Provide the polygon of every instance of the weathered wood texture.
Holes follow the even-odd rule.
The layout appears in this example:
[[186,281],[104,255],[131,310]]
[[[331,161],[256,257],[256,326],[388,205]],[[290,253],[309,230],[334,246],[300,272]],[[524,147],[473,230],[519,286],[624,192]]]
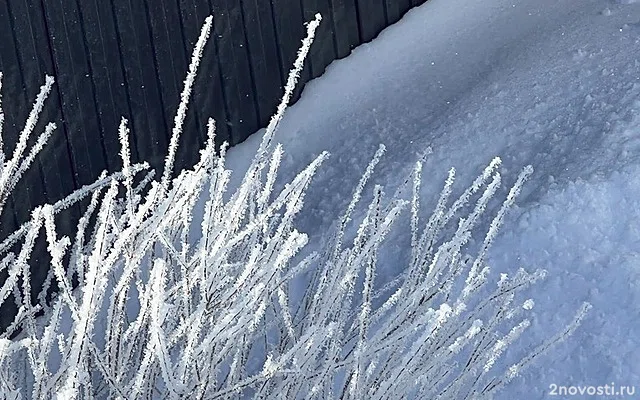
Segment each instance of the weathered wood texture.
[[[214,15],[213,33],[206,47],[176,161],[176,169],[192,166],[204,141],[206,121],[210,116],[217,120],[218,140],[237,144],[267,124],[279,101],[283,86],[305,32],[304,23],[320,12],[324,17],[293,100],[298,99],[305,82],[320,75],[333,60],[347,56],[354,47],[373,38],[385,27],[397,21],[408,9],[426,0],[20,0],[2,0],[0,4],[0,69],[4,74],[2,92],[6,119],[4,133],[5,151],[10,154],[46,73],[55,76],[57,81],[34,135],[42,132],[47,121],[57,122],[58,129],[27,175],[22,179],[0,218],[0,241],[25,221],[36,206],[57,201],[77,188],[94,181],[103,170],[114,171],[121,167],[117,131],[120,118],[124,116],[130,121],[133,162],[148,161],[160,175],[171,128],[191,53],[206,15]],[[71,209],[62,218],[62,234],[70,234],[80,209]]]

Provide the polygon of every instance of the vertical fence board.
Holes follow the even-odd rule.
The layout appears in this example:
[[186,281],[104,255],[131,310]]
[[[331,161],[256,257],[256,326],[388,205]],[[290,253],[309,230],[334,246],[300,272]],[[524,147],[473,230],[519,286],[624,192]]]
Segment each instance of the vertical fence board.
[[[13,157],[13,151],[7,151],[7,147],[13,150],[19,137],[19,133],[25,126],[25,121],[30,110],[29,103],[34,101],[39,90],[38,81],[44,82],[44,78],[34,76],[40,72],[36,69],[26,68],[30,63],[32,56],[29,51],[28,41],[30,21],[26,17],[23,3],[8,0],[3,7],[1,21],[11,30],[3,33],[3,44],[8,51],[4,55],[1,68],[11,72],[4,78],[3,93],[10,103],[5,109],[9,117],[5,124],[3,139],[10,145],[5,147],[5,153],[8,160]],[[24,174],[4,205],[4,214],[2,232],[1,238],[3,239],[20,225],[30,219],[31,210],[47,202],[46,188],[39,159],[36,159],[31,166]],[[34,128],[23,152],[23,156],[28,153],[40,134],[44,131],[45,122],[41,119]],[[47,270],[42,268],[31,268],[30,281],[35,288],[40,287],[45,279]],[[30,260],[37,264],[43,257],[43,241],[36,241]],[[13,305],[3,305],[0,313],[15,312]]]
[[[298,1],[284,0],[272,0],[273,15],[276,28],[276,39],[280,45],[279,46],[280,59],[282,64],[282,72],[283,82],[286,82],[289,72],[293,67],[301,41],[306,35],[306,30],[304,24],[303,12]],[[310,78],[310,70],[306,61],[305,68],[301,74],[301,81],[294,92],[293,101],[299,100],[304,82],[307,82]]]
[[[32,206],[56,202],[72,192],[75,188],[74,175],[66,137],[65,126],[60,119],[62,115],[59,90],[59,84],[55,84],[47,100],[35,133],[40,134],[48,122],[56,122],[57,127],[52,136],[37,157],[37,164],[33,165],[31,172],[37,170],[40,177],[33,179],[27,173],[18,184],[18,190],[25,188],[31,191]],[[28,101],[32,103],[45,79],[45,74],[55,75],[55,69],[52,57],[43,9],[36,3],[11,0],[10,4],[13,11],[18,51],[25,78],[24,90],[27,94]],[[49,260],[44,237],[37,239],[31,260],[32,270],[39,280],[44,279],[43,270],[37,267],[44,262],[46,266]],[[78,206],[73,206],[57,218],[57,231],[59,235],[72,236],[75,232],[74,216],[78,216]],[[29,208],[21,203],[20,208],[28,212]],[[25,113],[17,116],[24,122]],[[37,185],[38,180],[42,181],[41,186]],[[24,213],[23,218],[29,217]]]
[[329,0],[303,0],[303,13],[305,21],[310,21],[314,19],[316,13],[320,13],[323,18],[317,30],[314,42],[310,50],[309,57],[312,78],[318,77],[324,72],[326,68],[337,56],[334,27],[332,8]]
[[45,9],[51,39],[54,61],[57,70],[67,72],[59,76],[59,88],[63,104],[65,121],[68,128],[68,134],[76,176],[77,184],[82,185],[90,183],[95,180],[102,170],[106,169],[105,151],[101,140],[96,140],[100,128],[97,122],[97,112],[94,101],[90,73],[84,49],[84,39],[78,11],[74,3],[63,0],[59,0],[53,3],[49,3]]
[[0,1],[0,36],[3,40],[2,52],[0,52],[0,70],[3,74],[2,83],[2,105],[5,115],[5,120],[3,132],[4,150],[8,158],[14,150],[23,121],[21,121],[23,114],[25,120],[30,108],[23,90],[23,83],[21,67],[18,58],[13,37],[12,17],[9,10],[9,4],[5,1]]
[[[5,117],[3,128],[3,150],[7,158],[10,158],[16,143],[20,128],[20,113],[25,113],[25,120],[28,112],[25,96],[20,94],[21,71],[13,41],[13,35],[11,23],[11,17],[7,2],[0,2],[0,37],[5,38],[3,45],[3,50],[0,54],[0,70],[3,74],[2,81],[2,106]],[[0,217],[1,229],[0,239],[3,239],[17,228],[16,214],[23,205],[19,203],[20,207],[15,207],[13,195],[8,198]],[[6,279],[6,274],[1,274],[0,283]]]
[[275,37],[275,27],[270,3],[262,0],[243,0],[242,3],[247,43],[254,82],[254,89],[259,121],[259,126],[265,126],[276,109],[283,86],[280,62]]
[[[42,172],[47,202],[53,202],[58,201],[75,189],[73,171],[67,146],[66,127],[61,121],[61,105],[59,99],[59,83],[56,83],[45,104],[38,134],[47,122],[55,122],[57,127],[47,144],[40,153],[38,157],[38,162]],[[15,21],[25,29],[17,35],[26,82],[25,87],[28,99],[34,100],[45,79],[45,74],[55,75],[55,70],[49,46],[49,40],[42,8],[30,2],[26,3],[21,1],[11,0],[16,14],[22,16],[22,21]],[[25,113],[21,118],[27,118]]]
[[[3,48],[0,54],[0,70],[3,74],[2,81],[2,106],[5,117],[3,128],[3,150],[7,158],[10,158],[16,145],[19,133],[28,114],[28,106],[25,94],[21,93],[22,81],[20,65],[14,43],[11,16],[7,2],[0,2],[0,37],[4,38]],[[2,231],[1,240],[17,228],[18,221],[17,216],[22,208],[28,208],[19,201],[15,207],[12,193],[2,211]],[[24,113],[24,119],[21,118]]]
[[213,5],[213,12],[217,17],[214,32],[218,40],[218,53],[221,63],[224,91],[228,105],[229,117],[227,122],[231,131],[232,144],[236,144],[244,140],[248,136],[246,132],[252,129],[257,130],[258,126],[258,116],[255,104],[251,81],[252,79],[243,32],[242,12],[239,7],[234,6],[234,2],[227,0],[214,0]]
[[333,0],[333,27],[336,45],[336,54],[338,58],[343,58],[350,54],[351,50],[357,46],[360,42],[358,17],[356,0]]
[[360,26],[360,38],[362,42],[369,42],[386,26],[385,5],[385,0],[355,0],[357,3],[359,12],[358,15],[358,22]]
[[[100,32],[105,57],[107,61],[106,68],[107,68],[110,92],[110,96],[106,104],[113,107],[117,125],[119,126],[121,117],[127,119],[130,129],[135,126],[135,116],[141,110],[134,110],[129,94],[129,83],[127,79],[127,71],[123,49],[123,43],[131,43],[131,38],[122,34],[118,20],[117,7],[109,1],[94,0],[98,20],[100,24]],[[139,157],[138,147],[134,134],[130,131],[129,136],[129,143],[132,162],[144,161]],[[107,130],[104,135],[112,135],[113,131]],[[105,125],[110,124],[107,119]]]
[[[196,22],[195,27],[197,31],[190,37],[186,36],[186,30],[182,10],[183,0],[163,0],[165,5],[165,22],[170,36],[175,35],[176,40],[172,42],[172,52],[177,54],[179,62],[173,72],[174,79],[180,94],[183,89],[188,67],[191,60],[191,56],[197,42],[204,19]],[[175,171],[185,168],[191,168],[199,159],[199,151],[204,145],[206,138],[206,121],[201,114],[200,105],[195,102],[195,97],[192,91],[183,128],[176,157]],[[167,98],[166,105],[175,104],[169,113],[172,119],[172,125],[180,99],[179,95],[171,99]],[[210,51],[212,47],[209,40],[203,51]],[[202,89],[198,85],[201,81],[196,80],[194,87],[195,91]],[[198,71],[198,77],[205,66],[201,61]]]
[[91,83],[95,94],[94,100],[97,111],[97,120],[104,145],[108,170],[113,172],[123,166],[119,155],[120,147],[117,133],[121,117],[129,117],[130,112],[128,102],[124,101],[126,93],[122,84],[124,79],[122,70],[118,67],[121,63],[113,16],[107,2],[93,0],[95,1],[78,1],[86,40],[86,52],[89,65]]
[[[113,0],[115,16],[119,33],[122,39],[120,48],[125,76],[125,86],[133,113],[132,130],[137,146],[139,160],[148,162],[161,175],[163,162],[168,146],[166,121],[160,99],[160,95],[153,54],[150,41],[150,35],[145,8],[141,1],[133,0]],[[122,43],[126,39],[126,44]]]
[[151,46],[153,53],[153,58],[156,65],[160,95],[160,101],[163,107],[165,123],[169,130],[172,128],[176,108],[179,102],[182,80],[178,78],[178,74],[185,75],[187,70],[187,63],[184,55],[182,39],[178,21],[179,15],[176,10],[171,9],[171,1],[161,0],[151,0],[149,4],[149,14],[151,33]]
[[[15,104],[21,96],[17,96],[18,90],[18,85],[12,84],[13,80],[17,81],[19,73],[19,68],[14,48],[8,49],[13,46],[13,41],[8,40],[0,54],[0,70],[3,74],[2,81],[2,107],[5,114],[5,119],[3,127],[3,150],[7,157],[10,157],[16,142],[19,119],[15,118],[18,113],[18,110],[22,111],[26,110],[26,103],[20,104]],[[17,223],[14,211],[15,209],[12,197],[9,197],[0,215],[0,241],[17,229]],[[11,38],[12,34],[10,22],[10,16],[6,2],[0,2],[0,37],[7,38]],[[0,283],[6,279],[6,271],[0,272]],[[0,325],[4,322],[0,320]]]
[[[188,67],[185,45],[183,38],[182,23],[179,9],[175,0],[153,0],[148,2],[149,6],[148,11],[151,23],[153,56],[157,67],[159,83],[159,88],[161,95],[160,100],[163,106],[169,141],[171,137],[175,118]],[[201,143],[196,115],[198,110],[190,100],[187,114],[182,127],[182,132],[179,138],[175,166],[192,166],[196,160]],[[189,46],[189,51],[195,46],[195,40],[193,45]]]
[[[199,124],[204,128],[209,117],[213,117],[216,121],[216,141],[219,145],[225,141],[231,143],[227,112],[227,107],[223,90],[220,63],[217,47],[218,37],[212,32],[204,52],[195,86],[192,102],[195,108],[201,111],[199,115],[202,120]],[[181,12],[183,23],[186,49],[193,49],[198,39],[201,28],[205,20],[212,12],[207,0],[181,0]],[[199,133],[203,143],[207,133],[203,131]],[[214,28],[218,17],[214,15]]]
[[386,24],[388,25],[398,22],[402,15],[401,9],[401,5],[399,0],[385,0],[385,4]]
[[[397,0],[399,6],[401,17],[409,10],[412,8],[411,0]],[[392,0],[387,0],[390,1],[394,1]]]
[[[4,38],[4,44],[8,50],[1,69],[7,69],[11,72],[3,79],[5,83],[4,88],[5,102],[9,102],[7,109],[8,119],[4,133],[4,141],[10,145],[5,147],[6,157],[10,159],[18,139],[20,131],[24,128],[26,119],[30,108],[29,103],[34,102],[39,89],[38,81],[44,82],[44,77],[40,78],[35,76],[38,72],[25,67],[29,61],[28,47],[25,42],[28,38],[28,29],[30,22],[24,15],[23,4],[14,2],[6,2],[3,12],[7,26],[12,29]],[[19,207],[12,207],[17,223],[20,224],[28,220],[32,209],[47,202],[46,187],[39,159],[36,159],[29,170],[24,173],[20,182],[11,193],[12,203]],[[39,135],[44,131],[45,123],[41,119],[34,129],[23,153],[27,154]]]

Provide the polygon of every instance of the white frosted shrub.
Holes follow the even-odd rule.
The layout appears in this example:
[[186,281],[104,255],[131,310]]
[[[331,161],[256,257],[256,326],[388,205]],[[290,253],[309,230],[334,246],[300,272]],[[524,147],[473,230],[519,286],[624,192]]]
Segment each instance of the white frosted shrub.
[[[499,159],[495,159],[459,198],[451,199],[455,170],[451,170],[431,216],[425,221],[420,218],[421,161],[395,195],[389,199],[378,185],[352,238],[344,230],[356,223],[354,214],[385,147],[380,147],[356,188],[352,199],[321,253],[303,253],[309,237],[295,228],[295,219],[302,209],[306,190],[328,154],[322,153],[280,191],[273,190],[284,148],[271,140],[288,104],[320,19],[311,22],[286,87],[285,95],[243,180],[230,197],[226,196],[231,174],[225,167],[226,144],[216,153],[214,120],[208,122],[208,141],[196,166],[171,179],[174,158],[198,64],[211,28],[211,17],[207,19],[195,49],[174,125],[164,172],[158,182],[146,164],[130,165],[127,121],[123,119],[119,130],[123,171],[107,175],[58,203],[34,209],[31,220],[0,245],[0,269],[7,269],[9,277],[0,288],[0,304],[13,292],[20,306],[14,324],[0,336],[0,393],[7,399],[227,399],[231,398],[288,399],[490,398],[551,345],[573,332],[588,307],[581,309],[572,323],[513,365],[500,362],[505,349],[526,332],[533,301],[516,295],[543,277],[545,271],[505,273],[495,287],[488,285],[487,251],[532,168],[524,168],[484,235],[480,249],[471,256],[467,245],[500,185]],[[392,282],[377,282],[378,255],[400,215],[410,213],[411,256],[401,275]],[[24,148],[53,81],[48,77],[12,158],[1,160],[0,207],[54,127],[49,126],[30,154],[23,156]],[[28,259],[42,226],[52,259],[47,287],[54,279],[60,290],[49,303],[31,304]],[[73,239],[56,234],[55,214],[88,195],[92,198]],[[293,296],[289,286],[294,278],[306,282],[306,290]],[[134,188],[134,176],[146,171],[141,183]],[[78,276],[79,287],[72,289],[71,276]],[[18,254],[9,251],[16,242],[22,245]],[[91,215],[97,220],[89,231]],[[45,316],[33,317],[42,308]]]

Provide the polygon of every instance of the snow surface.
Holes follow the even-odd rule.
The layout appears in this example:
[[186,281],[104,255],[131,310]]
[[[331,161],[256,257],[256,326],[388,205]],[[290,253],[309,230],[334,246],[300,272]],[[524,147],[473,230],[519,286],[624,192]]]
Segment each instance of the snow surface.
[[[640,3],[632,0],[431,0],[382,33],[377,39],[356,49],[352,55],[329,66],[324,76],[309,83],[300,101],[289,110],[275,138],[284,144],[285,154],[280,181],[284,183],[324,149],[333,155],[312,184],[298,226],[311,237],[311,246],[319,246],[328,227],[344,210],[356,183],[380,142],[389,150],[377,170],[375,182],[385,185],[390,195],[427,145],[434,149],[424,165],[424,200],[434,202],[450,167],[455,166],[463,189],[495,155],[503,158],[502,172],[506,188],[525,165],[532,164],[536,170],[491,252],[490,263],[499,272],[515,271],[517,267],[548,269],[549,276],[532,295],[536,301],[535,318],[526,338],[512,353],[527,349],[563,328],[584,300],[595,306],[577,333],[511,384],[498,398],[511,399],[550,398],[550,385],[638,385],[640,391],[639,269],[640,255]],[[229,151],[229,166],[237,172],[243,171],[261,139],[259,134]],[[409,253],[398,236],[397,254],[387,255],[387,274],[393,274],[393,257]]]

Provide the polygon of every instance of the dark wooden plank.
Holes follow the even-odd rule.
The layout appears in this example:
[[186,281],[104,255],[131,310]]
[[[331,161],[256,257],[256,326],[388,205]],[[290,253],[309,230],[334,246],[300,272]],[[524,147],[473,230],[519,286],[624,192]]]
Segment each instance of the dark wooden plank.
[[[16,118],[15,125],[8,129],[14,132],[4,139],[8,141],[14,146],[20,132],[23,128],[30,109],[29,104],[34,101],[39,91],[39,86],[44,80],[44,76],[41,76],[39,65],[33,60],[34,56],[28,42],[30,21],[24,9],[24,2],[8,1],[6,7],[8,22],[12,32],[6,39],[5,44],[8,51],[12,48],[15,53],[14,61],[18,69],[18,75],[13,77],[13,82],[6,82],[11,86],[16,86],[16,93],[9,98],[11,102],[18,100],[18,104],[24,104],[24,108],[15,114]],[[34,208],[47,202],[47,196],[40,159],[39,157],[25,173],[11,195],[16,206],[14,210],[18,223],[24,222],[30,218],[30,213]],[[36,126],[28,142],[24,154],[28,154],[31,147],[36,141],[40,133],[44,131],[44,127],[47,121],[43,121],[46,117],[41,114],[39,122]]]
[[[9,198],[2,211],[0,214],[0,241],[4,240],[7,237],[12,233],[18,228],[18,224],[15,215],[14,210],[15,206],[12,198]],[[0,283],[2,280],[0,277]]]
[[24,121],[28,115],[29,107],[23,88],[24,84],[22,74],[22,70],[13,39],[14,35],[12,27],[13,23],[13,19],[6,1],[0,1],[0,38],[2,38],[2,46],[0,46],[0,70],[3,74],[2,85],[2,105],[5,115],[5,121],[3,133],[4,149],[5,154],[9,157],[13,151],[17,142],[18,136]]
[[[15,216],[14,211],[15,206],[12,198],[9,198],[2,211],[0,214],[0,241],[2,241],[8,237],[11,234],[17,230],[18,226]],[[7,278],[0,273],[0,275],[0,285]]]
[[37,238],[34,243],[34,246],[28,261],[30,266],[30,283],[32,288],[31,299],[32,304],[38,304],[38,296],[40,293],[49,271],[49,267],[51,264],[51,256],[47,249],[47,245],[45,228],[43,225],[40,230]]
[[[104,145],[108,170],[113,172],[122,168],[122,163],[119,153],[121,147],[118,138],[118,129],[122,116],[128,117],[131,112],[129,105],[126,99],[126,90],[122,83],[124,79],[121,60],[116,33],[116,28],[111,7],[108,2],[96,0],[78,1],[80,21],[84,29],[85,41],[85,52],[94,95],[94,101],[97,112],[97,121],[100,127],[101,139]],[[135,147],[131,153],[136,153]]]
[[385,7],[384,0],[356,0],[358,9],[358,21],[360,29],[360,38],[363,43],[370,41],[379,34],[386,25]]
[[[412,2],[412,0],[397,0],[398,5],[399,3],[399,8],[401,16],[402,16],[409,10],[413,7]],[[392,0],[388,0],[390,1]]]
[[[49,140],[39,156],[43,171],[48,200],[52,203],[56,202],[69,195],[77,188],[68,139],[67,128],[63,121],[63,113],[60,89],[60,84],[56,83],[45,108],[43,116],[45,121],[56,121],[57,129]],[[50,38],[48,33],[45,12],[41,5],[29,1],[26,12],[29,16],[33,55],[36,57],[41,68],[40,75],[47,73],[55,77],[57,75]],[[80,217],[80,207],[76,205],[60,213],[56,218],[58,235],[71,237],[75,235],[77,222]]]
[[316,32],[314,41],[308,55],[312,78],[319,77],[330,63],[337,58],[332,8],[329,0],[303,0],[303,13],[305,21],[311,21],[315,18],[315,14],[320,13],[323,18]]
[[[13,40],[7,40],[4,45],[0,47],[0,69],[3,73],[2,84],[2,105],[5,116],[3,135],[3,150],[7,157],[11,157],[18,136],[20,120],[27,107],[26,100],[22,93],[22,86],[17,82],[21,81],[21,72]],[[0,239],[3,239],[14,231],[17,227],[17,221],[13,198],[10,196],[0,216]],[[14,35],[11,26],[11,17],[6,2],[0,2],[0,37],[10,39]],[[0,275],[0,283],[7,277]],[[1,313],[8,312],[5,306]],[[1,324],[10,321],[0,321]]]
[[337,58],[343,58],[349,55],[354,48],[360,43],[357,4],[357,0],[333,0],[333,28],[335,35],[336,48]]
[[244,26],[247,43],[247,48],[250,58],[259,119],[259,126],[266,126],[275,112],[281,96],[283,86],[281,66],[276,42],[274,21],[270,3],[262,0],[244,0],[242,4],[244,17]]
[[98,113],[95,105],[89,65],[88,65],[80,16],[76,5],[64,0],[58,0],[46,4],[45,12],[53,53],[54,62],[58,73],[58,81],[62,102],[64,122],[67,126],[74,170],[76,174],[76,181],[79,186],[93,182],[101,172],[107,167],[105,152],[100,136],[100,127],[98,123]]
[[[299,2],[288,0],[271,0],[276,30],[276,39],[278,44],[282,66],[282,70],[283,82],[286,82],[289,72],[292,68],[302,41],[306,35],[305,21],[301,7]],[[307,61],[301,75],[301,81],[298,85],[293,97],[294,102],[298,100],[300,96],[305,83],[311,78],[311,72]]]
[[[23,127],[32,103],[35,98],[44,79],[32,41],[33,37],[30,27],[32,23],[23,2],[7,1],[3,10],[3,23],[11,29],[11,34],[4,36],[3,67],[11,62],[17,75],[9,76],[12,82],[5,81],[5,86],[13,87],[16,92],[11,95],[10,102],[14,104],[21,103],[21,109],[12,110],[10,104],[8,111],[13,120],[7,124],[4,139],[10,143],[11,151],[16,145],[19,132]],[[28,220],[33,209],[47,202],[46,187],[40,162],[42,152],[29,170],[24,174],[11,195],[1,218],[0,236],[3,240],[20,225]],[[39,237],[31,254],[31,283],[34,290],[33,301],[37,295],[47,272],[47,264],[43,263],[46,253],[46,241]],[[26,155],[46,124],[47,116],[44,112],[34,130],[25,150]],[[1,312],[9,320],[17,311],[9,305],[3,305]],[[6,274],[0,280],[6,279]],[[11,53],[16,56],[10,58]],[[7,156],[12,157],[8,151]]]
[[[17,34],[20,52],[24,67],[26,83],[25,87],[29,98],[34,100],[45,78],[45,74],[56,76],[56,71],[52,57],[43,9],[37,3],[12,0],[14,15],[23,17],[17,23],[22,27],[22,31]],[[40,132],[44,124],[53,121],[57,123],[57,129],[38,157],[39,166],[42,171],[47,202],[55,202],[69,194],[76,188],[70,155],[68,151],[65,126],[62,122],[62,114],[59,90],[59,84],[55,84],[51,94],[47,100],[41,119]]]
[[152,41],[151,45],[159,83],[160,97],[167,126],[170,130],[173,125],[173,118],[180,99],[179,98],[182,87],[182,82],[187,70],[187,62],[185,56],[179,24],[179,13],[172,1],[162,0],[154,0],[152,4],[148,2],[148,15],[150,23]]
[[399,21],[402,15],[400,0],[385,0],[385,4],[386,24],[387,26],[395,23]]
[[[171,122],[168,126],[173,127],[173,119],[176,114],[180,98],[192,53],[199,36],[199,30],[187,40],[181,9],[181,0],[162,0],[158,5],[162,4],[162,7],[150,7],[150,13],[154,15],[156,8],[159,14],[162,10],[162,27],[167,38],[166,44],[169,51],[174,55],[173,78],[177,93],[164,97],[165,113],[171,117]],[[199,160],[199,149],[203,146],[206,134],[206,123],[200,115],[199,106],[195,101],[193,92],[200,90],[199,84],[202,80],[196,80],[191,96],[176,157],[175,172],[179,171],[185,168],[190,168]],[[198,70],[198,76],[202,69],[202,62]],[[155,41],[159,46],[162,42]],[[164,85],[160,85],[163,90]]]
[[[169,137],[174,124],[174,120],[180,100],[180,95],[184,86],[183,82],[188,71],[187,50],[184,45],[183,33],[181,27],[182,23],[178,6],[175,0],[153,0],[153,7],[148,1],[148,13],[151,24],[152,34],[152,46],[154,53],[154,58],[158,76],[162,103]],[[201,145],[196,122],[194,103],[190,101],[186,117],[178,144],[174,168],[174,172],[193,165],[197,161],[198,149]]]
[[[15,230],[19,225],[27,220],[34,208],[47,202],[52,203],[71,193],[76,188],[63,124],[59,97],[58,86],[53,87],[29,145],[34,143],[37,137],[44,129],[45,124],[51,121],[57,122],[58,129],[38,156],[37,160],[22,178],[14,192],[14,198],[10,199],[8,211],[15,210],[18,219],[6,217],[7,213],[3,213],[2,230],[2,239]],[[43,82],[45,74],[56,75],[51,53],[43,9],[36,3],[11,0],[7,3],[12,16],[11,21],[13,28],[17,54],[23,81],[22,93],[25,98],[25,108],[14,114],[21,121],[14,129],[15,135],[22,128],[31,104],[37,95]],[[38,292],[46,273],[47,257],[46,242],[43,236],[38,238],[30,261],[34,292]],[[76,222],[79,217],[78,208],[75,206],[65,212],[63,218],[58,218],[57,234],[71,236],[75,231]],[[21,96],[12,96],[15,100]]]
[[[213,33],[209,39],[204,51],[200,66],[195,89],[193,93],[192,103],[199,112],[200,124],[200,132],[201,142],[205,143],[206,135],[205,125],[209,117],[213,117],[216,121],[216,141],[219,145],[224,142],[231,142],[225,99],[223,91],[221,70],[220,66],[221,62],[217,56],[217,36]],[[208,0],[180,0],[180,7],[183,24],[185,47],[188,51],[192,51],[197,41],[206,17],[212,14]],[[214,18],[214,24],[218,23]]]
[[[31,167],[30,174],[37,168],[36,177],[27,175],[23,178],[24,186],[31,192],[30,197],[38,196],[43,197],[48,203],[53,203],[72,193],[76,187],[75,176],[72,164],[63,116],[59,85],[55,85],[47,101],[41,119],[39,131],[44,130],[44,125],[50,121],[55,121],[58,127],[38,157],[38,164]],[[44,11],[40,4],[13,0],[12,3],[17,26],[21,26],[22,30],[16,32],[19,52],[25,72],[34,71],[35,76],[27,77],[25,87],[29,97],[35,98],[44,79],[44,74],[57,75],[51,49]],[[50,257],[47,250],[47,245],[43,230],[37,240],[30,260],[34,303],[47,274]],[[80,215],[79,206],[73,206],[56,217],[57,234],[73,238]],[[33,200],[31,206],[30,212],[34,207]],[[39,180],[44,182],[38,185]]]
[[127,95],[131,103],[132,114],[130,119],[133,138],[137,145],[139,160],[148,162],[157,172],[161,174],[168,145],[168,138],[166,120],[160,100],[160,94],[151,40],[151,35],[145,5],[140,0],[113,0],[115,18],[120,42],[119,46],[125,78],[124,85]]
[[229,113],[229,117],[227,123],[230,127],[232,144],[236,144],[246,139],[246,137],[257,130],[258,124],[258,115],[255,105],[251,72],[243,32],[242,10],[239,2],[228,0],[213,0],[212,9],[216,22],[214,28],[214,33],[218,40],[218,54],[221,64],[224,91]]

